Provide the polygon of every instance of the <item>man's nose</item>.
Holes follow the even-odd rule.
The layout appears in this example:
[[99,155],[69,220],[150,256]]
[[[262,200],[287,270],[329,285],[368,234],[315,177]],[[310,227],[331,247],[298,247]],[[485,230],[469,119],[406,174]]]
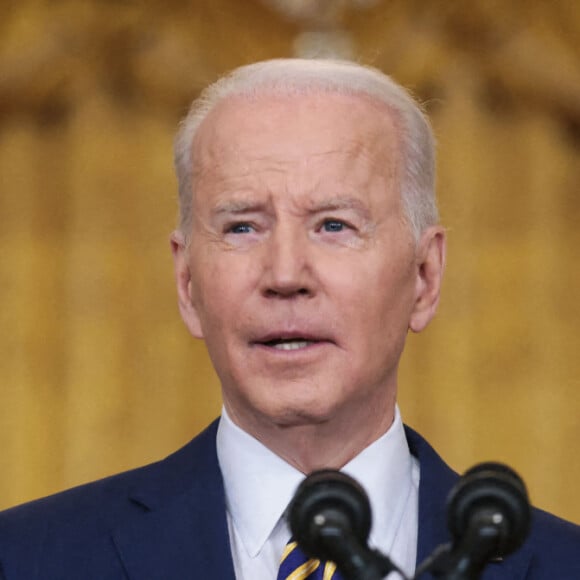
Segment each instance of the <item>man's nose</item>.
[[266,254],[262,292],[266,297],[278,297],[289,298],[297,296],[312,296],[315,289],[315,283],[312,266],[313,256],[308,237],[305,233],[292,231],[288,228],[281,228],[274,232],[265,248]]

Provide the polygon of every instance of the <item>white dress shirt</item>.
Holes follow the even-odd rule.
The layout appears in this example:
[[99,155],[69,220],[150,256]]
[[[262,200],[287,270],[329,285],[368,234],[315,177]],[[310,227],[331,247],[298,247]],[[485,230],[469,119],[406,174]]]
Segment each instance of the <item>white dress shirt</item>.
[[[224,407],[217,435],[217,453],[225,487],[228,526],[233,560],[237,580],[275,580],[281,554],[291,534],[283,515],[304,475],[232,422]],[[356,479],[366,491],[370,500],[373,519],[369,544],[387,554],[407,575],[412,576],[415,569],[417,548],[419,468],[418,461],[410,454],[400,414],[397,406],[393,423],[387,432],[350,461],[342,470]]]

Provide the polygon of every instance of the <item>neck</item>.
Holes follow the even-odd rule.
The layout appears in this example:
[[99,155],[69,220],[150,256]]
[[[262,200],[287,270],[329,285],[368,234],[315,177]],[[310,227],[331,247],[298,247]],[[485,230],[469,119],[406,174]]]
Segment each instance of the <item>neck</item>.
[[318,469],[340,469],[381,436],[388,431],[394,420],[396,400],[394,396],[386,403],[374,405],[367,400],[360,410],[349,408],[343,417],[341,413],[334,414],[328,419],[294,418],[294,420],[270,418],[265,418],[258,416],[246,417],[236,412],[226,404],[228,414],[232,421],[302,473],[307,474]]

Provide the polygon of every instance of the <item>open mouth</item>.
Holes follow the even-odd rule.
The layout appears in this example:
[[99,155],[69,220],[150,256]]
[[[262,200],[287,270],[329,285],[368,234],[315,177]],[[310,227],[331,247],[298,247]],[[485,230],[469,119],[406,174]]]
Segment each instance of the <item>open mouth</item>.
[[290,351],[305,348],[319,341],[309,340],[304,338],[298,337],[285,339],[284,338],[269,340],[260,344],[279,350]]

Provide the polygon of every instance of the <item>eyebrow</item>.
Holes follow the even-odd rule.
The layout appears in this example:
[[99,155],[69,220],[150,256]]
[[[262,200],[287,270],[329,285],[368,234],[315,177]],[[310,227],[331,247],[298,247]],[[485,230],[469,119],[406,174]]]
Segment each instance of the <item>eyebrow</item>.
[[220,202],[213,208],[213,213],[217,215],[226,214],[239,214],[243,213],[263,211],[266,205],[265,203],[252,200],[247,200],[242,199],[238,200],[231,200]]
[[325,199],[315,203],[312,205],[311,210],[314,213],[346,209],[351,209],[357,211],[365,216],[368,216],[369,210],[367,206],[360,200],[356,198],[348,196],[339,196],[328,199]]
[[[309,213],[319,213],[327,211],[332,211],[348,209],[355,210],[367,218],[369,214],[369,209],[362,201],[356,198],[348,196],[338,196],[314,202],[309,208]],[[212,211],[215,215],[232,214],[240,214],[264,211],[268,205],[266,202],[248,199],[237,199],[218,202]]]

